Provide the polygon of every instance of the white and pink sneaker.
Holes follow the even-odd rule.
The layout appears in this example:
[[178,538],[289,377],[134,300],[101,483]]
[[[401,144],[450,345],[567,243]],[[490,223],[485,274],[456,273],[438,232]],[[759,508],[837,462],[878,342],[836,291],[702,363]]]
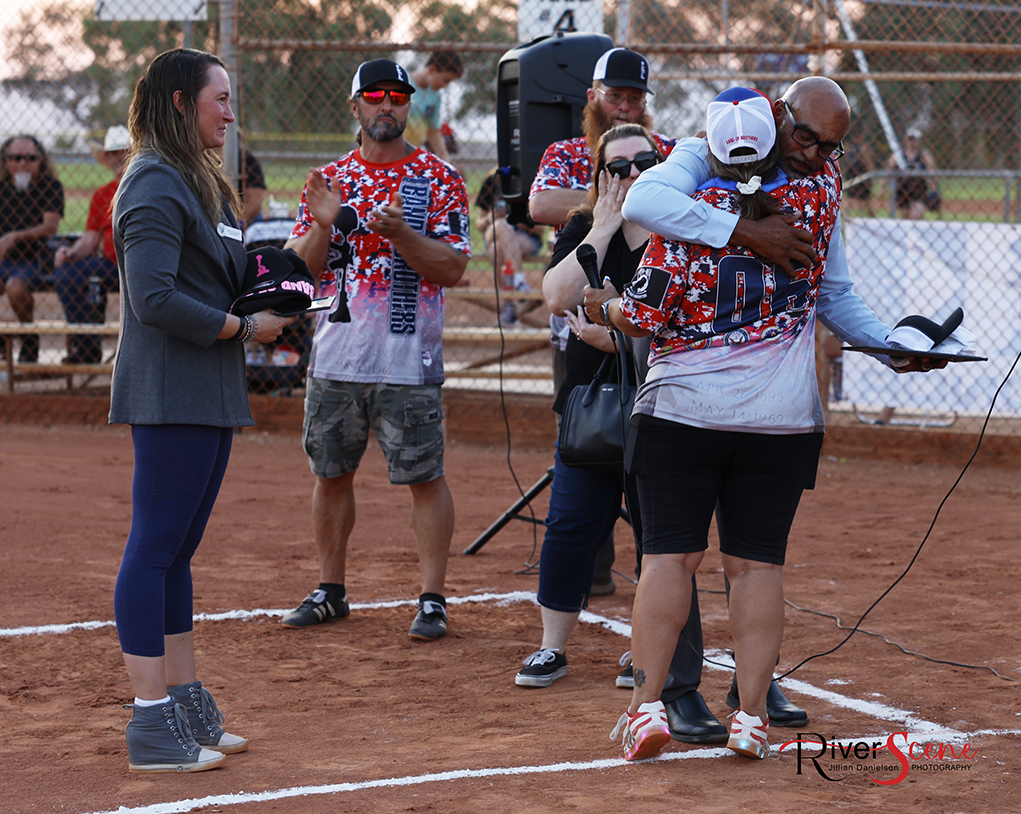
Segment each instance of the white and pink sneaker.
[[762,759],[769,753],[768,738],[768,717],[764,724],[758,716],[752,716],[739,709],[733,713],[730,736],[727,745],[731,750],[750,758]]
[[625,759],[631,761],[653,757],[658,754],[671,738],[664,704],[659,700],[640,705],[633,717],[627,709],[621,716],[610,735],[610,740],[616,740],[622,729],[624,730],[623,742]]

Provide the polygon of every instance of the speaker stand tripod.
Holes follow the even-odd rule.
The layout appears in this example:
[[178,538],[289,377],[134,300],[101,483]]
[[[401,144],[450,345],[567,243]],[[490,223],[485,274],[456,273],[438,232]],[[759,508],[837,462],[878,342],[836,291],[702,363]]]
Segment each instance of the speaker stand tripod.
[[553,467],[550,467],[544,476],[537,481],[533,486],[464,551],[463,554],[470,555],[477,553],[487,542],[512,520],[515,519],[541,526],[545,522],[530,515],[522,515],[521,510],[527,505],[553,481]]
[[[540,520],[530,515],[525,515],[520,511],[548,486],[553,482],[554,467],[550,467],[544,476],[537,481],[527,492],[506,511],[467,548],[463,551],[463,555],[472,555],[476,553],[494,536],[512,520],[519,520],[537,525],[544,525],[544,520]],[[627,523],[631,523],[630,517],[626,509],[623,505],[620,510],[620,515]]]

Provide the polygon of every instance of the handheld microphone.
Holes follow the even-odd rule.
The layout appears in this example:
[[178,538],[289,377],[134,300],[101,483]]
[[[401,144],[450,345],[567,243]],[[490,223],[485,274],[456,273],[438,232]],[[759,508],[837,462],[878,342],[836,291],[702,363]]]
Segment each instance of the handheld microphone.
[[584,243],[579,245],[576,251],[576,257],[586,275],[589,285],[593,288],[601,289],[603,286],[599,276],[596,250],[590,244]]

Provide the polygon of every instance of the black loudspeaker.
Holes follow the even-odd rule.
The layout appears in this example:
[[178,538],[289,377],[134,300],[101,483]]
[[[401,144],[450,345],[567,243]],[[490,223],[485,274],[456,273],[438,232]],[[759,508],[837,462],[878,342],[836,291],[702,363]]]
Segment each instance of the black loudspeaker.
[[537,39],[508,51],[498,62],[497,97],[497,144],[501,191],[508,205],[508,220],[513,223],[525,221],[529,190],[546,148],[554,142],[583,135],[582,116],[596,63],[601,55],[615,46],[608,36],[583,32],[558,34]]

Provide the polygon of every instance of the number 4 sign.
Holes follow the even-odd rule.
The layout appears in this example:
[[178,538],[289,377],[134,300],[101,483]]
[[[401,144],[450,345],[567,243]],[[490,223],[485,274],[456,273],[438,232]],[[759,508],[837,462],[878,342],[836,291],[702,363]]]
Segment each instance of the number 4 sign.
[[587,32],[604,34],[603,7],[603,0],[518,0],[518,41],[523,44],[538,38],[560,32]]

